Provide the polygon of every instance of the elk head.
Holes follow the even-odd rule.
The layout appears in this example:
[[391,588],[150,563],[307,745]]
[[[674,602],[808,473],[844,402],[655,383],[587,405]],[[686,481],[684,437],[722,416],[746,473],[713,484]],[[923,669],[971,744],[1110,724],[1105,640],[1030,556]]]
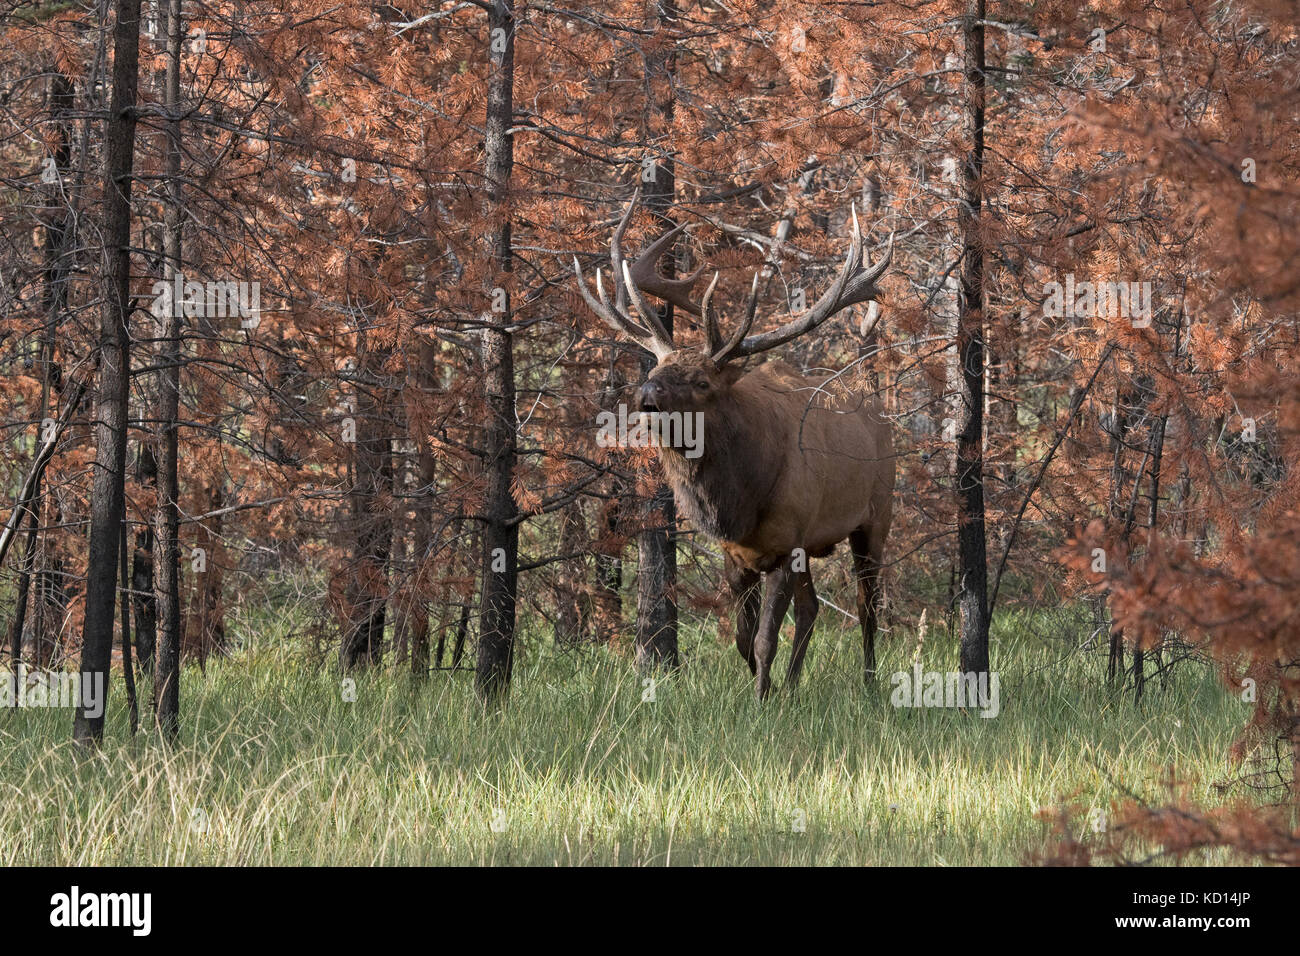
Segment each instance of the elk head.
[[[713,300],[720,275],[716,273],[698,302],[691,297],[705,266],[682,278],[669,278],[658,272],[658,262],[686,226],[679,225],[655,239],[632,263],[624,259],[620,245],[640,198],[636,190],[610,241],[610,263],[614,286],[614,299],[608,297],[599,268],[596,273],[596,296],[591,294],[576,257],[573,264],[581,293],[588,306],[613,329],[653,354],[658,362],[636,394],[637,408],[647,412],[690,412],[706,410],[728,392],[744,371],[731,361],[770,350],[815,329],[839,311],[878,298],[877,281],[891,263],[894,238],[891,234],[886,254],[874,266],[869,263],[854,208],[850,247],[836,281],[813,305],[772,331],[750,336],[757,309],[760,273],[755,272],[743,318],[729,337],[723,338]],[[645,296],[653,296],[703,320],[707,340],[695,349],[678,349]],[[874,308],[862,332],[868,335],[880,317]],[[629,315],[628,304],[640,321]]]

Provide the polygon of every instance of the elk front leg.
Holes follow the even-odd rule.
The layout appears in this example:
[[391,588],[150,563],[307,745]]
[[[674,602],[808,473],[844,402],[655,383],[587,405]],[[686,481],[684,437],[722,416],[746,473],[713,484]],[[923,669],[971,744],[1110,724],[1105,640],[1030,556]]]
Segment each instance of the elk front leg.
[[883,554],[883,537],[859,528],[850,535],[850,544],[858,590],[858,614],[862,633],[864,656],[864,679],[867,684],[873,683],[876,670],[876,660],[874,643],[877,626],[877,617],[880,595],[879,581]]
[[728,557],[725,568],[725,578],[734,600],[734,634],[737,650],[748,665],[752,673],[757,673],[753,647],[755,631],[758,623],[762,595],[761,575],[732,561]]
[[819,609],[818,602],[810,570],[795,573],[793,601],[794,605],[795,625],[794,639],[787,674],[787,687],[791,689],[797,686],[806,652],[812,635],[814,623]]
[[791,567],[791,557],[787,556],[777,567],[767,574],[766,589],[763,601],[761,617],[754,642],[754,654],[756,665],[756,692],[759,700],[764,699],[770,688],[770,671],[776,652],[779,632],[790,604],[796,576]]

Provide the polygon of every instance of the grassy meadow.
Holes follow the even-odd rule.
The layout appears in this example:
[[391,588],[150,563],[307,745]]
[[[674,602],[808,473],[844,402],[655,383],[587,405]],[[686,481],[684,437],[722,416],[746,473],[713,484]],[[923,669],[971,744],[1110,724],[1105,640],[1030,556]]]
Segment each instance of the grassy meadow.
[[[1141,710],[1104,686],[1105,649],[1077,650],[1083,637],[1005,615],[994,629],[993,656],[1001,678],[1001,714],[992,720],[950,709],[891,707],[888,674],[912,668],[917,637],[897,631],[882,637],[881,687],[871,694],[862,687],[857,632],[825,612],[820,618],[799,694],[777,690],[764,706],[756,704],[747,671],[732,647],[719,642],[712,620],[683,624],[684,671],[647,687],[626,658],[604,648],[559,652],[539,638],[521,647],[508,707],[487,714],[475,700],[471,672],[437,673],[420,686],[397,668],[357,676],[354,692],[274,615],[242,616],[236,628],[242,650],[184,674],[181,742],[168,749],[151,730],[128,736],[121,681],[114,678],[103,752],[84,756],[69,742],[71,714],[64,710],[0,711],[0,865],[220,864],[576,864],[672,865],[713,864],[1016,865],[1042,846],[1051,829],[1035,812],[1063,800],[1099,808],[1128,792],[1159,798],[1169,768],[1213,804],[1214,783],[1230,775],[1228,747],[1245,716],[1245,705],[1223,690],[1206,666],[1186,660],[1163,688],[1155,681]],[[919,651],[926,670],[956,669],[954,641],[933,628]],[[788,640],[783,640],[777,678],[783,677]]]

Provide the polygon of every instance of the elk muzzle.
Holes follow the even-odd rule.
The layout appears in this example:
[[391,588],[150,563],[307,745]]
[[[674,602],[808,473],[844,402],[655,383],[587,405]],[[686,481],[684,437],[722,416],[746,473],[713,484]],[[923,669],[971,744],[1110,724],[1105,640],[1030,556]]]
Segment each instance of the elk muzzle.
[[661,410],[660,406],[665,396],[665,390],[663,386],[653,380],[648,380],[635,392],[635,403],[638,411],[653,412]]

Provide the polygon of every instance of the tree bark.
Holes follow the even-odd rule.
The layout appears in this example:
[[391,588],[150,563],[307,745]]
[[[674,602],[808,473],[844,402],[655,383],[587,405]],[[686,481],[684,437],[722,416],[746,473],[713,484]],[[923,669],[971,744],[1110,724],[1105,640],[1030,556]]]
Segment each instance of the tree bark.
[[102,741],[116,602],[119,540],[124,512],[129,365],[131,191],[135,142],[140,0],[117,0],[111,99],[105,132],[106,148],[103,239],[104,293],[100,322],[98,394],[96,404],[96,455],[91,504],[91,521],[80,680],[103,692],[99,701],[78,707],[73,726],[74,740],[83,745],[95,745]]
[[122,521],[119,543],[120,576],[123,592],[120,604],[120,640],[124,685],[128,707],[130,734],[134,735],[138,729],[138,705],[132,656],[131,605],[127,594],[132,582],[128,571],[126,522]]
[[412,673],[420,679],[428,675],[430,661],[429,646],[430,626],[430,563],[433,544],[433,507],[436,489],[436,458],[429,444],[428,436],[421,424],[426,421],[423,412],[432,401],[437,381],[437,349],[429,338],[421,338],[411,376],[417,407],[408,408],[408,434],[417,446],[418,493],[414,506],[415,524],[413,540],[412,581],[411,663]]
[[354,481],[350,494],[353,526],[353,557],[348,582],[347,610],[349,618],[341,650],[341,663],[345,670],[377,664],[382,660],[383,640],[387,617],[389,564],[392,539],[392,496],[394,477],[392,445],[385,413],[384,386],[370,382],[371,377],[380,375],[387,358],[387,350],[371,351],[362,330],[358,366],[365,379],[357,388]]
[[[156,722],[167,738],[175,739],[179,732],[179,700],[181,633],[178,442],[179,397],[181,358],[181,323],[174,307],[165,319],[159,357],[157,499],[155,522],[154,558],[156,607],[159,630],[156,644],[153,704]],[[164,275],[169,284],[182,268],[182,201],[179,104],[180,98],[181,0],[168,0],[166,88],[165,97],[168,116],[165,172],[168,179],[168,201],[164,210]]]
[[[130,589],[134,616],[134,643],[141,673],[152,671],[156,640],[157,602],[154,592],[154,555],[155,537],[152,525],[148,520],[140,524],[135,533],[132,559]],[[149,444],[142,441],[138,447],[137,478],[146,487],[157,486],[157,463],[155,454]]]
[[[623,575],[622,542],[616,545],[610,540],[619,537],[623,510],[623,501],[628,495],[627,483],[617,471],[611,470],[607,492],[609,496],[602,507],[598,519],[602,535],[610,543],[594,556],[594,611],[596,618],[594,633],[596,642],[607,644],[622,630],[622,593]],[[601,410],[616,412],[616,403],[626,384],[617,365],[617,357],[621,347],[616,342],[612,347],[609,372],[602,389]]]
[[205,669],[207,660],[213,653],[223,651],[225,644],[224,617],[224,574],[226,558],[223,541],[224,514],[220,513],[227,501],[220,478],[210,478],[205,480],[198,499],[208,517],[196,523],[195,551],[202,556],[201,568],[195,568],[190,596],[190,607],[182,634],[182,658],[198,659],[201,669]]
[[[502,311],[494,312],[483,334],[484,390],[488,419],[485,431],[486,490],[482,526],[481,622],[476,671],[476,689],[484,702],[497,699],[508,690],[513,666],[518,568],[518,527],[512,487],[517,448],[514,368],[510,302],[507,291]],[[513,163],[513,139],[509,129],[513,118],[513,87],[515,23],[513,0],[491,0],[489,11],[489,37],[492,68],[489,80],[485,142],[485,165],[490,217],[498,222],[491,242],[491,260],[498,276],[504,278],[512,271],[511,227],[508,208],[508,195]]]
[[989,669],[986,541],[983,460],[985,347],[984,336],[984,257],[979,229],[981,220],[985,89],[984,0],[968,0],[963,25],[965,68],[967,142],[971,145],[963,170],[963,194],[958,206],[958,223],[963,245],[956,347],[961,371],[961,429],[957,437],[957,500],[961,671],[965,673],[984,673]]
[[[40,359],[42,371],[42,386],[38,420],[41,424],[37,442],[38,449],[44,441],[44,423],[50,410],[51,392],[59,376],[55,361],[56,332],[66,304],[67,292],[67,276],[65,244],[72,220],[72,211],[66,202],[67,177],[71,158],[70,114],[74,106],[74,88],[68,77],[55,68],[51,81],[49,97],[49,111],[56,138],[52,158],[56,175],[48,195],[45,210],[44,246],[45,254],[44,283],[44,302],[45,323],[40,340]],[[22,654],[22,645],[26,622],[30,584],[36,565],[41,506],[41,472],[37,471],[26,501],[27,533],[23,563],[19,570],[14,618],[11,625],[11,658],[15,671]]]
[[[651,526],[640,533],[638,541],[639,561],[635,660],[640,671],[675,667],[679,664],[675,594],[677,579],[675,538],[676,512],[671,489],[660,479],[647,502]],[[672,45],[658,44],[646,57],[646,110],[641,139],[644,144],[654,140],[653,125],[670,129],[675,106],[672,81],[677,67]],[[672,157],[666,154],[653,166],[651,181],[644,184],[647,205],[671,228],[668,215],[675,193],[675,169]],[[649,0],[646,17],[648,28],[663,30],[677,19],[677,9],[672,0]],[[666,302],[658,307],[659,318],[670,337],[673,332],[673,307]],[[656,364],[654,357],[647,353],[642,355],[642,378],[646,377]],[[666,274],[671,276],[675,270],[669,256]]]

